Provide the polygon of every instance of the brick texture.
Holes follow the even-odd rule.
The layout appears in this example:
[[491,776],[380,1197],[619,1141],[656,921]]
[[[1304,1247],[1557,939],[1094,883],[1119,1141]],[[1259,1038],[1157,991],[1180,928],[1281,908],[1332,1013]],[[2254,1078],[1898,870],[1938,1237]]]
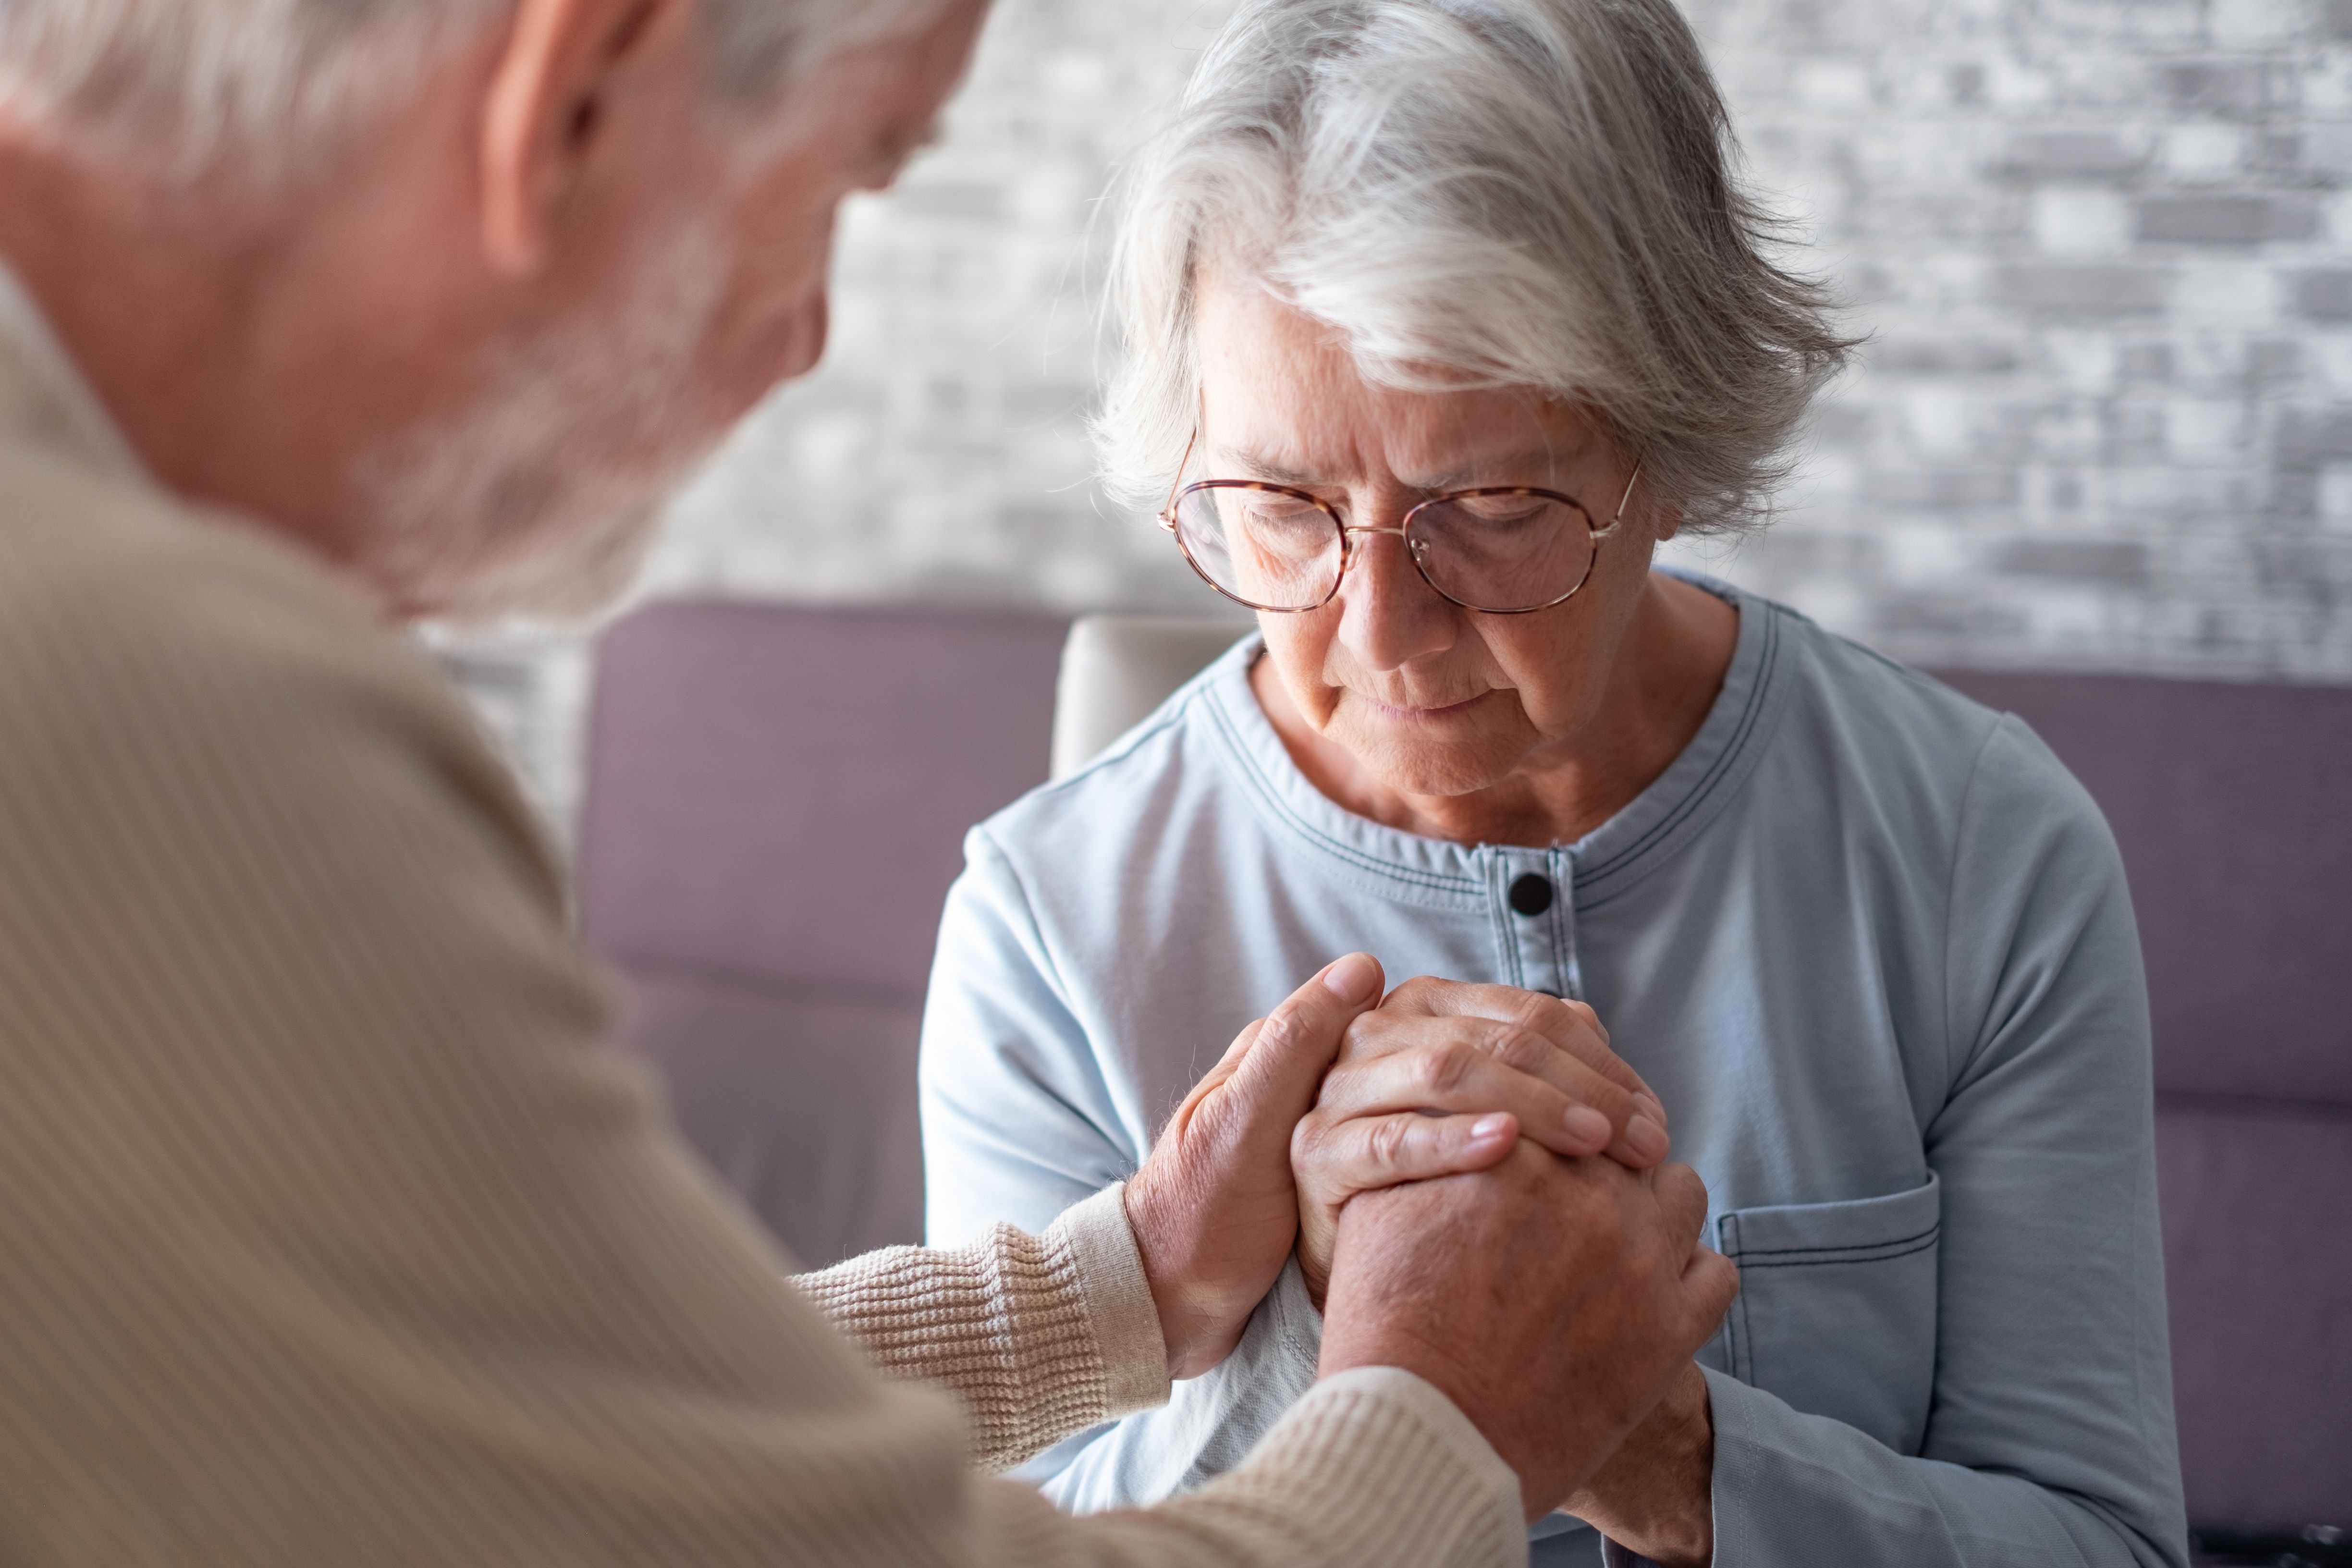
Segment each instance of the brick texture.
[[[1687,0],[1731,98],[1757,179],[1800,225],[1805,259],[1834,279],[1869,346],[1817,419],[1806,465],[1765,534],[1675,551],[1908,658],[2352,681],[2352,6],[2344,0]],[[1093,487],[1083,419],[1102,359],[1096,316],[1103,237],[1089,228],[1107,172],[1162,115],[1223,6],[1196,0],[1001,0],[971,86],[950,116],[948,138],[889,199],[854,211],[841,240],[835,347],[818,376],[775,397],[680,500],[646,591],[1208,610],[1210,601],[1153,527],[1113,510]],[[573,798],[584,641],[509,634],[447,645],[559,821]]]

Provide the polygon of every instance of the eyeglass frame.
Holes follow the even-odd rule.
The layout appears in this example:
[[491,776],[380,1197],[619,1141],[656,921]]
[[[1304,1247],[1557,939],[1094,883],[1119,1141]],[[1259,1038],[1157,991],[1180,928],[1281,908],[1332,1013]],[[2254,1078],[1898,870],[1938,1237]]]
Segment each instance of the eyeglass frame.
[[[1323,608],[1336,598],[1358,556],[1355,537],[1393,535],[1405,542],[1406,554],[1425,584],[1448,602],[1473,613],[1486,615],[1527,615],[1555,608],[1573,598],[1588,583],[1598,563],[1601,542],[1619,532],[1631,495],[1643,471],[1643,459],[1637,459],[1612,521],[1605,527],[1594,524],[1591,512],[1572,496],[1546,489],[1522,486],[1475,487],[1428,497],[1411,508],[1394,529],[1348,524],[1336,506],[1295,487],[1247,479],[1205,479],[1185,486],[1181,478],[1199,440],[1197,426],[1189,439],[1167,502],[1156,521],[1172,537],[1188,564],[1205,584],[1223,596],[1259,613],[1306,614]],[[1567,505],[1585,517],[1593,552],[1583,574],[1568,591],[1543,604],[1510,609],[1492,609],[1462,601],[1437,585],[1412,548],[1409,531],[1415,517],[1433,505],[1494,496],[1536,497]],[[1331,586],[1317,604],[1299,607],[1255,605],[1218,584],[1192,554],[1177,521],[1177,508],[1193,492],[1233,488],[1281,495],[1306,502],[1330,519],[1340,537],[1343,557]]]

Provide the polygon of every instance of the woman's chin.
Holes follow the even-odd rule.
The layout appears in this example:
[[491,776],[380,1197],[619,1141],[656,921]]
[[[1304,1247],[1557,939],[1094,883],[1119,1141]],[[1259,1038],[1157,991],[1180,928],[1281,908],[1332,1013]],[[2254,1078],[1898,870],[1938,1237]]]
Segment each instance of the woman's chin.
[[1453,798],[1475,794],[1508,778],[1524,746],[1499,737],[1437,738],[1425,734],[1381,733],[1381,726],[1365,726],[1371,733],[1358,732],[1343,738],[1334,736],[1355,758],[1359,766],[1387,789],[1407,796],[1424,798]]

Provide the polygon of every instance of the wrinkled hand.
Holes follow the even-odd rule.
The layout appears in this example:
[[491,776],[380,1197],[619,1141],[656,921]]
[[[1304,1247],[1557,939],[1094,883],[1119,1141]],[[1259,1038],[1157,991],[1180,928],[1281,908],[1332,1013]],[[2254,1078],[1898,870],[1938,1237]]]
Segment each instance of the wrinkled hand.
[[1195,1377],[1227,1355],[1293,1250],[1299,1208],[1289,1157],[1293,1129],[1307,1111],[1349,1024],[1378,1002],[1384,975],[1377,961],[1359,952],[1339,959],[1301,987],[1269,1016],[1249,1025],[1179,1108],[1124,1193],[1124,1203],[1162,1325],[1171,1378]]
[[1291,1139],[1291,1163],[1300,1199],[1298,1254],[1308,1291],[1321,1304],[1341,1210],[1360,1193],[1492,1166],[1523,1136],[1562,1156],[1605,1152],[1631,1170],[1654,1166],[1669,1153],[1665,1111],[1643,1080],[1610,1048],[1607,1034],[1590,1006],[1521,989],[1420,978],[1400,986],[1379,1007],[1355,1018],[1316,1102]]
[[1661,1401],[1601,1468],[1567,1502],[1568,1510],[1659,1568],[1703,1568],[1713,1560],[1712,1485],[1713,1433],[1707,1380],[1696,1363],[1685,1363]]
[[1494,1169],[1365,1193],[1348,1205],[1340,1221],[1328,1296],[1318,1376],[1370,1364],[1401,1367],[1433,1383],[1460,1407],[1519,1476],[1526,1517],[1539,1518],[1585,1486],[1658,1405],[1717,1328],[1738,1288],[1734,1267],[1697,1243],[1707,1206],[1705,1186],[1688,1167],[1674,1163],[1638,1173],[1601,1156],[1563,1160],[1521,1139]]

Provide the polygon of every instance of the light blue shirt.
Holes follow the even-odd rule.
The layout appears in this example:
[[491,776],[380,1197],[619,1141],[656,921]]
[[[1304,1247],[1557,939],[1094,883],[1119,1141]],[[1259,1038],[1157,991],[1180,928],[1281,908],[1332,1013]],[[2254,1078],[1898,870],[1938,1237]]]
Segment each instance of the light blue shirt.
[[[2186,1538],[2173,1421],[2154,1159],[2148,1018],[2137,936],[2117,852],[2097,807],[2030,731],[1771,604],[1702,580],[1739,609],[1741,632],[1724,687],[1696,740],[1637,800],[1575,845],[1466,847],[1398,832],[1341,810],[1297,772],[1247,684],[1256,637],[1236,647],[1083,773],[1034,792],[975,830],[945,912],[922,1042],[921,1092],[931,1241],[951,1246],[1001,1219],[1032,1229],[1137,1168],[1166,1117],[1241,1029],[1340,952],[1370,950],[1389,972],[1509,984],[1586,999],[1670,1110],[1675,1150],[1707,1183],[1711,1241],[1741,1267],[1742,1292],[1703,1358],[1713,1398],[1716,1564],[2184,1564]],[[1066,1443],[1033,1470],[1056,1501],[1079,1511],[1154,1500],[1231,1467],[1312,1380],[1320,1322],[1291,1266],[1223,1367],[1178,1386],[1171,1404]],[[1514,912],[1507,889],[1534,875],[1561,894],[1535,917]],[[1534,1533],[1591,1535],[1559,1515]]]

